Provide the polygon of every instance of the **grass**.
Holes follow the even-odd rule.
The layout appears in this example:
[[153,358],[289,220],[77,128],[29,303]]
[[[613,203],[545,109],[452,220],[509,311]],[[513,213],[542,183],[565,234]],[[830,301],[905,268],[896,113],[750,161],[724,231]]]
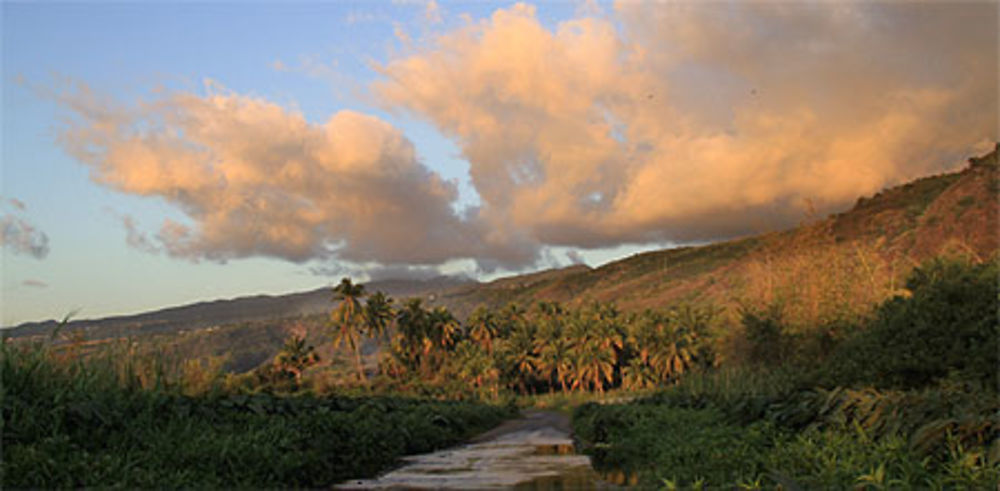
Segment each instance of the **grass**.
[[482,404],[383,397],[353,398],[224,393],[217,389],[198,396],[184,395],[184,382],[170,360],[132,359],[119,352],[82,359],[62,360],[44,345],[14,347],[6,344],[2,348],[3,488],[69,487],[324,487],[351,478],[371,476],[395,464],[399,456],[432,450],[457,443],[475,433],[486,430],[512,414],[506,409]]
[[[595,469],[605,474],[629,476],[642,486],[733,488],[783,487],[787,489],[913,487],[936,489],[956,487],[978,489],[995,488],[1000,482],[997,429],[992,420],[996,412],[995,397],[937,390],[918,394],[883,394],[873,391],[860,398],[856,394],[833,393],[834,397],[805,399],[813,404],[802,404],[803,397],[770,400],[755,391],[731,393],[719,386],[708,395],[714,399],[693,404],[676,393],[619,405],[584,404],[573,415],[574,430],[583,450],[592,457]],[[748,413],[745,408],[759,406],[764,401],[763,410]],[[964,419],[956,413],[972,414]]]
[[998,326],[996,321],[997,263],[974,264],[955,260],[934,260],[915,270],[906,283],[908,294],[884,301],[825,361],[804,362],[798,357],[781,364],[745,365],[686,375],[675,385],[651,397],[620,405],[583,404],[574,414],[575,432],[598,470],[620,470],[645,486],[751,488],[780,486],[787,489],[843,488],[996,488],[1000,483],[1000,402],[995,371]]

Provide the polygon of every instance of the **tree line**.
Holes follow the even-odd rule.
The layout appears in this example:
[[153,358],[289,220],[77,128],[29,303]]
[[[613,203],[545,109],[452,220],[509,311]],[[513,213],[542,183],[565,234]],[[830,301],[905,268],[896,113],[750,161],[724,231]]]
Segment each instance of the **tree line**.
[[429,307],[419,298],[410,298],[400,305],[380,291],[369,295],[362,286],[345,277],[334,289],[334,300],[340,302],[330,315],[335,345],[352,353],[359,382],[367,383],[361,350],[364,339],[374,339],[381,345],[378,375],[394,381],[416,381],[432,384],[461,384],[483,396],[496,396],[502,388],[523,394],[559,391],[605,391],[612,388],[643,389],[670,383],[689,370],[713,362],[708,330],[717,314],[716,310],[685,305],[663,310],[650,310],[640,313],[626,313],[609,304],[595,302],[573,308],[554,302],[541,302],[527,309],[513,303],[501,309],[477,308],[463,324],[443,306]]

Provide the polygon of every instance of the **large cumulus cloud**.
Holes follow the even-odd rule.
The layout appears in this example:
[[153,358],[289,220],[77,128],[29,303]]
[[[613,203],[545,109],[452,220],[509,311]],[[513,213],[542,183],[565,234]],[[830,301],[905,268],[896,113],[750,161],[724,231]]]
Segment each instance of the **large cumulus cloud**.
[[496,234],[526,234],[540,243],[591,247],[643,241],[715,239],[794,224],[809,206],[826,212],[890,184],[942,169],[997,137],[997,8],[995,4],[711,2],[654,3],[622,2],[613,15],[569,20],[550,30],[542,25],[531,6],[521,4],[432,39],[413,52],[385,63],[374,89],[390,108],[401,107],[430,121],[457,140],[471,167],[471,178],[484,201],[482,214]]
[[359,262],[435,264],[457,256],[476,257],[484,253],[477,229],[451,209],[457,195],[455,184],[441,179],[418,160],[412,145],[396,128],[374,117],[350,111],[337,112],[321,125],[307,123],[301,115],[261,99],[234,93],[210,83],[206,95],[178,92],[130,106],[116,105],[80,85],[59,95],[66,105],[74,109],[75,118],[60,134],[60,142],[68,152],[91,167],[93,180],[128,194],[163,198],[183,211],[190,223],[166,220],[153,240],[140,235],[132,218],[125,220],[131,243],[141,243],[145,251],[163,247],[172,256],[221,260],[253,256],[271,256],[298,262],[330,257]]
[[944,169],[997,140],[997,4],[991,3],[622,2],[611,12],[567,20],[551,28],[540,22],[533,7],[521,3],[460,27],[412,41],[378,66],[379,79],[371,85],[372,98],[389,111],[402,111],[427,120],[456,142],[470,167],[470,177],[482,204],[456,213],[457,188],[419,160],[410,141],[385,120],[346,110],[317,125],[276,104],[210,84],[203,94],[173,91],[129,106],[101,97],[81,86],[58,96],[76,116],[59,137],[65,150],[91,167],[94,181],[126,193],[162,198],[184,212],[185,223],[167,221],[149,238],[132,222],[125,223],[131,244],[181,257],[219,260],[264,255],[300,262],[318,258],[379,265],[437,265],[453,259],[475,259],[482,268],[528,266],[541,260],[545,246],[601,247],[629,243],[717,239],[787,226],[801,220],[807,207],[829,212],[888,185]]

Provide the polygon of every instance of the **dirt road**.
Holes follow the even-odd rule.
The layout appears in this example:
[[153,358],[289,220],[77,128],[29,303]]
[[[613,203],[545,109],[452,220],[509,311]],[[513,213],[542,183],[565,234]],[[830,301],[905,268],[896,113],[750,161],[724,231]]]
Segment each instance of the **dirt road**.
[[521,418],[508,421],[493,429],[474,438],[467,444],[432,453],[406,457],[403,466],[377,478],[369,480],[349,481],[336,487],[340,489],[599,489],[604,487],[592,469],[588,457],[574,454],[569,417],[558,412],[533,410],[523,413]]

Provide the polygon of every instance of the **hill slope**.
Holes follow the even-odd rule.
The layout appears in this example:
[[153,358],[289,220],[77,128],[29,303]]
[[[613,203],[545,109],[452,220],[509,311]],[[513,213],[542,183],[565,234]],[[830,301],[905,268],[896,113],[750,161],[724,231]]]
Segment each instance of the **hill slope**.
[[881,263],[890,282],[903,276],[915,264],[950,249],[984,259],[992,257],[998,248],[998,194],[997,149],[985,156],[968,160],[970,165],[961,171],[922,178],[859,200],[852,209],[790,230],[697,247],[684,247],[639,254],[592,269],[580,267],[503,279],[485,284],[467,285],[442,294],[436,301],[463,317],[479,304],[495,307],[511,302],[528,304],[541,300],[577,303],[593,300],[616,302],[623,309],[636,310],[683,301],[729,303],[751,290],[746,278],[757,268],[800,257],[804,262],[830,259],[829,254],[852,255]]
[[[226,324],[284,318],[328,312],[333,308],[331,287],[325,287],[314,290],[276,296],[260,295],[202,302],[131,315],[117,316],[98,319],[71,321],[63,328],[68,331],[85,328],[89,339],[97,339],[148,334],[161,334]],[[475,282],[469,279],[450,277],[438,277],[425,280],[412,280],[392,279],[376,281],[365,286],[370,291],[380,290],[392,296],[401,297],[426,295]],[[58,324],[55,320],[27,323],[3,331],[5,336],[17,337],[49,334]]]

